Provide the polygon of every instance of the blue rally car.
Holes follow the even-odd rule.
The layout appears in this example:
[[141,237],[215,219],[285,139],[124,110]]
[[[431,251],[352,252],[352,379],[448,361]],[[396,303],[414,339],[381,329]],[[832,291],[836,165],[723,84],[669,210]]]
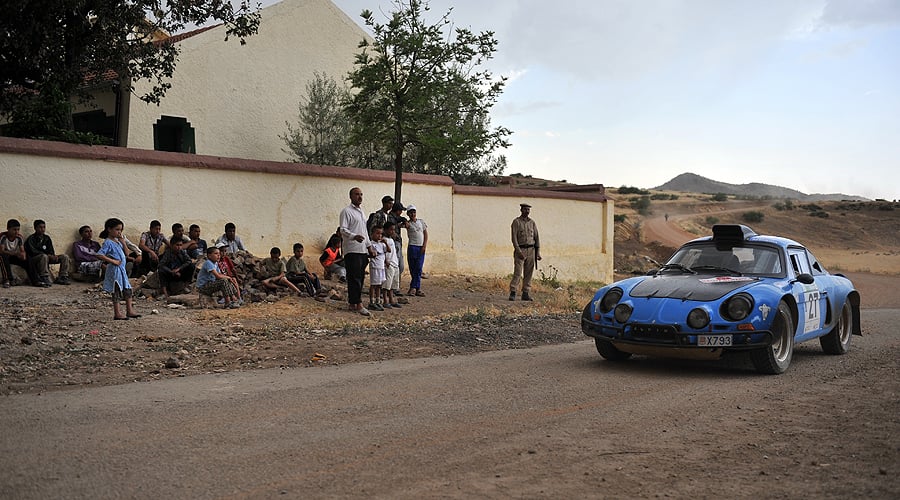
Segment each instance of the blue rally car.
[[829,274],[806,248],[791,239],[758,235],[745,225],[714,225],[713,236],[696,239],[685,244],[659,269],[646,276],[629,278],[601,288],[583,311],[581,324],[584,334],[594,338],[598,352],[607,360],[624,360],[635,354],[696,359],[717,359],[726,351],[747,350],[757,371],[770,374],[782,374],[791,364],[794,344],[817,338],[826,354],[843,354],[848,351],[852,334],[861,335],[859,306],[860,297],[850,280],[839,274]]

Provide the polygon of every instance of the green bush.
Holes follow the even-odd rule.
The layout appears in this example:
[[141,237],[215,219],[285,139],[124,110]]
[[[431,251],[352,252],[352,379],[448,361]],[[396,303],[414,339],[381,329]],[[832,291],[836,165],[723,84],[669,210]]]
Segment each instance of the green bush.
[[649,191],[643,190],[639,188],[635,187],[627,186],[622,186],[617,189],[618,194],[630,194],[649,195]]
[[707,216],[705,220],[706,224],[711,225],[713,225],[718,224],[719,220],[717,217],[713,216]]
[[742,214],[742,218],[745,222],[752,223],[762,222],[764,218],[764,214],[759,211],[749,211],[751,212],[746,212]]
[[625,222],[627,218],[628,217],[624,214],[615,214],[614,217],[614,222],[618,223],[621,222]]
[[636,197],[629,199],[630,206],[641,214],[646,215],[649,208],[651,204],[650,196],[642,196],[640,197]]
[[711,198],[712,201],[721,202],[727,201],[728,197],[728,195],[724,193],[715,193]]

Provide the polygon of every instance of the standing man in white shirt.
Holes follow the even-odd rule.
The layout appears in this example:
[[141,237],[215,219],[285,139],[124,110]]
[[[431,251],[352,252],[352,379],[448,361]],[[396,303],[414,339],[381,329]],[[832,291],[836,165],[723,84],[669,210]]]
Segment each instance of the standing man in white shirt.
[[362,304],[361,296],[371,244],[366,225],[366,218],[361,208],[363,197],[362,190],[358,187],[353,187],[349,193],[351,203],[341,211],[339,229],[342,239],[342,249],[347,276],[349,309],[365,316],[370,316],[369,312]]

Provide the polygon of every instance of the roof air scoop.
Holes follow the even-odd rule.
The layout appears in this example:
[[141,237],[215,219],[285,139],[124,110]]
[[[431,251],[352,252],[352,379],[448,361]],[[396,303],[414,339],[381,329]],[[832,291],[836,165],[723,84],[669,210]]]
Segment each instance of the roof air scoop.
[[712,230],[713,234],[713,241],[720,242],[729,242],[738,243],[757,235],[751,228],[745,225],[740,225],[734,224],[730,225],[722,224],[718,224],[713,226]]

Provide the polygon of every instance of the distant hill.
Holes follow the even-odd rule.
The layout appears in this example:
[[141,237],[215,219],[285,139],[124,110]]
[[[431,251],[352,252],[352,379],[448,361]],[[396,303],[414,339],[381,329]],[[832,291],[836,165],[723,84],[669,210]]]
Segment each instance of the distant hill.
[[782,199],[794,199],[800,201],[838,201],[845,200],[868,201],[868,199],[863,197],[838,193],[826,194],[807,194],[793,189],[761,183],[735,184],[730,184],[709,179],[693,173],[683,173],[663,184],[652,189],[661,190],[711,194],[722,193],[736,195]]

